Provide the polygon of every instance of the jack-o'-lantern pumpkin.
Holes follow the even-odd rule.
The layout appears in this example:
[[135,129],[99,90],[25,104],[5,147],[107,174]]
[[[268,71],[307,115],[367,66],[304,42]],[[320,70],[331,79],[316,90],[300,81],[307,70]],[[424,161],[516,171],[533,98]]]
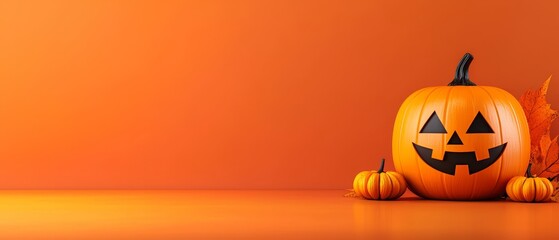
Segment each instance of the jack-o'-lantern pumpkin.
[[522,175],[528,164],[530,153],[530,142],[528,124],[521,105],[511,94],[499,88],[486,86],[478,86],[469,79],[468,69],[473,58],[468,52],[461,60],[456,70],[455,78],[448,86],[428,87],[417,91],[408,97],[401,106],[397,115],[393,132],[393,157],[396,170],[406,178],[410,190],[421,197],[432,199],[457,200],[471,200],[495,198],[504,194],[507,182],[514,176]]

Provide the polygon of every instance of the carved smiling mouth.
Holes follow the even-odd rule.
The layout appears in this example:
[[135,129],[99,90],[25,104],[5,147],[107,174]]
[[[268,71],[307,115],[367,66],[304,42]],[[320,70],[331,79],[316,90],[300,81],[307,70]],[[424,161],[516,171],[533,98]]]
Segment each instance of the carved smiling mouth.
[[485,169],[493,164],[502,154],[507,144],[507,143],[488,149],[490,157],[482,160],[477,160],[475,153],[475,151],[463,152],[457,152],[445,151],[443,160],[432,158],[432,149],[421,146],[412,142],[413,146],[417,153],[424,162],[433,168],[437,170],[451,175],[455,175],[455,170],[457,165],[468,165],[469,173],[471,175]]

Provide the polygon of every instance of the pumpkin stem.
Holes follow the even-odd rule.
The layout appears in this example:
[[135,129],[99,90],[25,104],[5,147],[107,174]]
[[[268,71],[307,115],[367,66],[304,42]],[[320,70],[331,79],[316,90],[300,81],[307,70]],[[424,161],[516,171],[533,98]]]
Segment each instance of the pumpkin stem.
[[385,163],[385,159],[383,158],[382,158],[380,167],[378,171],[378,173],[379,173],[383,172]]
[[532,178],[533,176],[531,173],[531,171],[532,163],[529,163],[529,164],[526,171],[526,175],[528,178]]
[[454,80],[447,85],[452,86],[476,86],[476,84],[469,79],[469,72],[468,74],[470,64],[473,60],[473,55],[469,54],[471,53],[466,53],[462,58],[459,63],[456,69]]

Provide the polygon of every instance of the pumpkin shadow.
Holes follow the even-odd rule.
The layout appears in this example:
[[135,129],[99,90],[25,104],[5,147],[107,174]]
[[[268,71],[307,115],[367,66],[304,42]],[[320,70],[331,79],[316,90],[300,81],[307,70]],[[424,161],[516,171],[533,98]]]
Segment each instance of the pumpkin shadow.
[[434,199],[424,198],[417,196],[405,196],[407,197],[402,197],[396,200],[397,201],[427,201],[446,202],[512,202],[512,201],[507,199],[501,198],[486,199],[474,200],[456,200],[438,199]]
[[421,201],[430,200],[428,199],[422,198],[418,196],[408,196],[404,197],[401,197],[393,201]]

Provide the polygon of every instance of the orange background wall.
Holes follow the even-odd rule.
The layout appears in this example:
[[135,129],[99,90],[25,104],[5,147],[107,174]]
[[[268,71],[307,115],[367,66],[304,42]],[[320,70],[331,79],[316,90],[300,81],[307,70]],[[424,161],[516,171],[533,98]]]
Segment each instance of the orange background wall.
[[[476,56],[471,68],[471,79],[479,84],[499,86],[518,97],[527,89],[536,88],[551,74],[559,75],[559,3],[554,1],[380,1],[22,1],[0,1],[0,188],[350,188],[354,174],[361,170],[376,167],[381,156],[390,158],[392,125],[399,105],[410,93],[422,87],[448,84],[459,59],[467,50]],[[559,107],[559,79],[555,79],[549,89],[552,106]]]

